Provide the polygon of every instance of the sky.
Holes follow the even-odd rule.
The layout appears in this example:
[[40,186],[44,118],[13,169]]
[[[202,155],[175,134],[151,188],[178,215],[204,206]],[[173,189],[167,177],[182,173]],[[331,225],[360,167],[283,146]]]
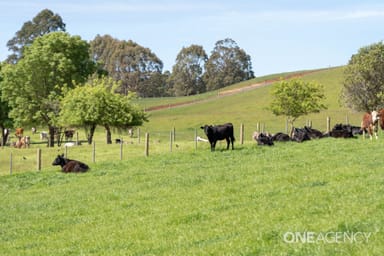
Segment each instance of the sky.
[[22,26],[25,22],[32,20],[39,12],[46,8],[60,15],[66,25],[66,31],[72,35],[78,35],[87,42],[94,39],[96,35],[109,35],[120,40],[131,40],[149,49],[161,59],[164,65],[163,71],[172,69],[177,55],[183,47],[188,47],[193,44],[201,45],[209,56],[217,41],[227,38],[233,39],[251,58],[253,70],[256,76],[261,76],[277,73],[330,67],[346,65],[353,54],[363,47],[382,41],[384,37],[384,0],[324,0],[320,1],[302,0],[271,0],[267,1],[251,0],[195,0],[191,1],[173,0],[57,0],[0,0],[0,61],[4,61],[9,54],[6,44]]

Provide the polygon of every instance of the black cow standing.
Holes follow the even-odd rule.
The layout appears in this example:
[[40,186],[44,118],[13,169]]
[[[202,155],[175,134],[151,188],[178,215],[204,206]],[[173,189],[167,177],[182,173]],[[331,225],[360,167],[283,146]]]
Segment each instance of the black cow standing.
[[224,138],[227,142],[227,150],[229,149],[229,145],[231,142],[232,146],[232,150],[234,149],[234,145],[233,144],[235,140],[234,136],[233,127],[232,123],[225,123],[227,124],[213,126],[211,125],[205,125],[200,128],[204,130],[204,131],[208,139],[211,146],[211,151],[215,151],[216,142],[219,140],[224,140]]

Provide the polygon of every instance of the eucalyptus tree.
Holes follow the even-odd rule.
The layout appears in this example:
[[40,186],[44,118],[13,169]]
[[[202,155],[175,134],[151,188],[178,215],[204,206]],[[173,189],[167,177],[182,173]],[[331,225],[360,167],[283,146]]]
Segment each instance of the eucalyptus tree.
[[108,35],[102,36],[98,35],[90,42],[91,46],[91,55],[95,61],[101,64],[102,68],[106,70],[109,75],[116,80],[121,82],[122,84],[120,93],[126,94],[130,91],[133,91],[143,97],[147,97],[158,96],[158,87],[164,87],[164,79],[160,79],[163,67],[162,61],[148,48],[146,48],[130,40],[126,41],[116,39]]
[[205,65],[205,70],[204,79],[208,91],[217,89],[239,82],[254,78],[254,74],[252,70],[251,58],[244,50],[240,48],[234,40],[229,38],[217,41],[214,48]]
[[43,125],[48,126],[50,142],[50,146],[54,146],[54,135],[58,116],[60,109],[60,99],[63,95],[65,90],[69,88],[73,88],[75,83],[84,83],[95,70],[95,65],[89,56],[89,44],[78,36],[71,36],[67,33],[63,32],[54,32],[35,39],[31,46],[25,48],[22,59],[15,64],[8,64],[3,68],[2,95],[4,100],[6,98],[11,108],[10,115],[19,125]]
[[7,48],[14,53],[8,56],[7,61],[9,63],[16,63],[23,56],[23,52],[25,47],[31,45],[34,40],[39,37],[52,32],[61,31],[65,32],[65,28],[66,26],[59,14],[54,14],[50,9],[45,9],[40,12],[30,21],[25,22],[20,30],[16,32],[14,37],[7,42]]
[[360,48],[357,54],[353,54],[345,70],[344,76],[343,87],[341,97],[345,105],[350,108],[357,111],[369,111],[384,107],[384,45],[382,41],[365,47]]
[[202,46],[196,45],[192,45],[188,47],[183,47],[176,57],[176,62],[172,69],[172,74],[169,81],[173,84],[173,88],[176,96],[186,96],[194,94],[205,92],[205,85],[203,80],[204,66],[208,58],[206,53]]

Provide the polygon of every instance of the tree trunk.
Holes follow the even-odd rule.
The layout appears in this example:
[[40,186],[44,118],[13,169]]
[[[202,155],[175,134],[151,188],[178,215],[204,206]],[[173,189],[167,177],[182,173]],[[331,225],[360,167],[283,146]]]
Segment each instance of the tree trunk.
[[7,133],[4,132],[6,131],[5,128],[6,127],[0,126],[2,133],[2,137],[1,146],[5,146],[8,138],[9,132],[9,129]]
[[106,136],[107,144],[112,144],[111,131],[109,125],[105,125],[106,132]]
[[93,137],[96,127],[95,123],[94,125],[93,123],[90,127],[90,129],[89,133],[87,137],[88,144],[91,145],[92,143]]
[[55,137],[55,128],[54,126],[50,126],[48,127],[49,131],[48,146],[49,147],[54,147]]

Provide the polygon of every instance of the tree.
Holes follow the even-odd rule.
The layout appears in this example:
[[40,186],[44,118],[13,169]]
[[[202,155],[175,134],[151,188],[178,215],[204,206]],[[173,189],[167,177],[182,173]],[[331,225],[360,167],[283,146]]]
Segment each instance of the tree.
[[25,22],[20,30],[16,32],[15,36],[7,42],[7,46],[9,50],[13,52],[13,54],[9,55],[7,59],[7,63],[15,63],[21,59],[25,47],[31,45],[34,40],[39,37],[52,32],[61,31],[65,32],[65,24],[59,14],[54,14],[50,9],[44,9],[34,17],[32,21]]
[[107,143],[111,143],[111,134],[110,127],[115,127],[120,129],[124,129],[140,125],[147,120],[145,113],[136,105],[131,102],[135,97],[134,92],[127,95],[122,95],[114,92],[120,85],[115,81],[110,78],[104,77],[102,78],[94,78],[85,85],[77,87],[67,92],[61,103],[60,122],[64,124],[69,124],[72,126],[85,128],[88,144],[92,143],[94,133],[97,125],[101,125],[105,127],[107,131]]
[[346,106],[357,111],[365,111],[369,112],[375,109],[384,107],[384,46],[383,41],[363,48],[359,49],[358,53],[352,56],[345,70],[345,75],[341,97]]
[[207,60],[207,55],[202,46],[196,45],[192,45],[186,48],[183,47],[177,56],[176,63],[173,67],[171,79],[176,96],[186,96],[200,93],[205,92],[205,85],[202,76],[203,76],[204,66]]
[[6,144],[9,133],[5,133],[5,129],[11,127],[13,122],[11,118],[9,118],[10,106],[9,108],[8,102],[1,98],[2,92],[1,93],[2,84],[2,76],[1,72],[2,68],[2,64],[0,62],[0,125],[1,135],[2,141],[1,139],[0,145],[4,145]]
[[301,80],[293,79],[295,80],[282,81],[274,87],[272,93],[273,99],[270,105],[270,109],[276,116],[283,115],[287,116],[289,122],[293,129],[293,123],[298,117],[312,113],[317,113],[326,108],[322,101],[325,97],[323,88],[320,84],[313,82],[306,82]]
[[89,75],[95,71],[95,66],[89,55],[89,45],[78,36],[72,36],[63,32],[54,32],[38,38],[33,42],[31,46],[25,48],[23,58],[16,64],[9,64],[4,67],[2,87],[3,99],[7,99],[11,108],[10,116],[20,125],[44,125],[48,126],[50,137],[50,146],[53,146],[55,129],[57,119],[60,109],[60,100],[66,88],[73,88],[75,83],[82,83],[86,81]]
[[151,97],[156,96],[159,91],[158,88],[164,86],[164,80],[160,79],[163,67],[163,63],[149,48],[145,48],[130,40],[128,41],[122,41],[115,39],[108,35],[101,36],[97,35],[94,40],[91,41],[91,55],[96,62],[100,63],[103,68],[107,71],[109,75],[117,81],[121,81],[122,85],[121,90],[121,94],[127,94],[129,90],[136,92],[143,97]]
[[217,89],[239,82],[254,78],[254,74],[252,70],[251,59],[249,55],[247,55],[245,51],[238,46],[234,40],[228,38],[226,39],[217,41],[213,50],[211,54],[206,63],[205,68],[204,80],[208,91]]

